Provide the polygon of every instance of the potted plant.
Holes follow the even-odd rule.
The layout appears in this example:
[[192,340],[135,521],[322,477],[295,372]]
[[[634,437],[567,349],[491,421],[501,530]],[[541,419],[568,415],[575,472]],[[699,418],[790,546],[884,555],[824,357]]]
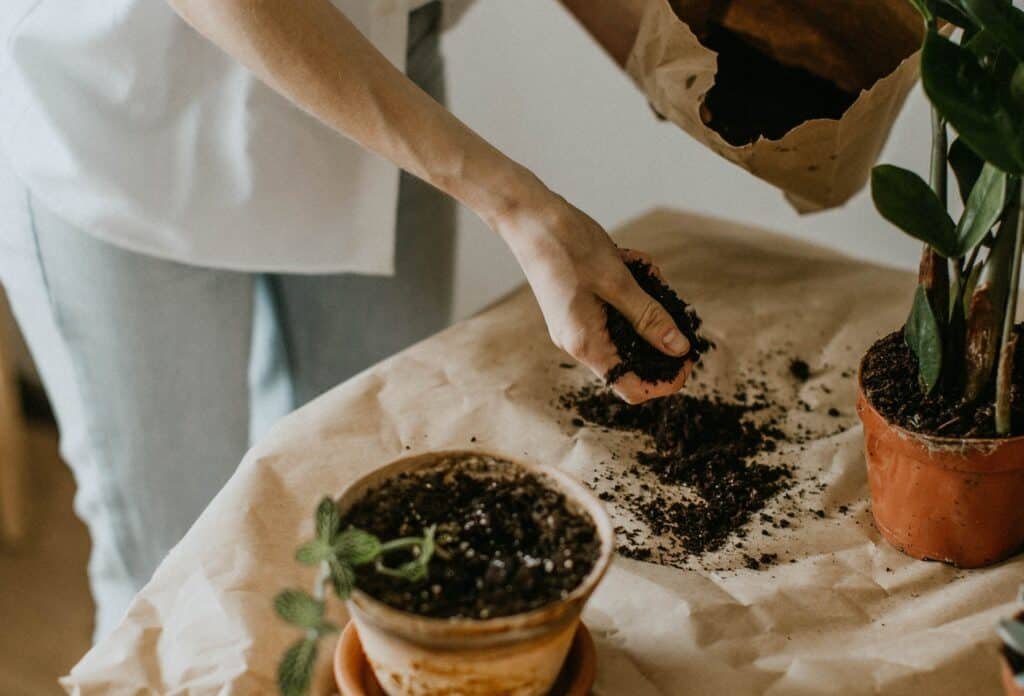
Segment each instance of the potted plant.
[[[300,546],[295,559],[320,568],[312,593],[288,589],[277,596],[274,607],[285,620],[305,631],[281,659],[278,675],[281,692],[288,696],[308,693],[320,638],[339,629],[327,620],[325,603],[329,592],[345,602],[351,621],[345,637],[353,630],[381,689],[391,696],[418,693],[455,693],[471,696],[500,693],[518,696],[547,695],[559,674],[578,629],[581,610],[606,571],[614,549],[614,530],[600,503],[580,483],[552,468],[529,466],[478,452],[440,452],[401,459],[353,482],[336,501],[324,498],[315,515],[316,538]],[[351,649],[351,639],[339,641],[334,666],[340,689],[353,679],[345,651]]]
[[[1007,619],[1000,622],[997,631],[1002,643],[1001,655],[1002,677],[1005,691],[1008,696],[1024,696],[1024,611],[1020,611],[1013,619]],[[1019,600],[1024,603],[1024,587]]]
[[[1024,396],[1024,362],[1015,325],[1024,225],[1021,209],[1021,189],[1024,172],[1024,14],[1008,0],[913,0],[927,25],[921,59],[922,82],[932,106],[932,155],[930,184],[912,172],[889,165],[877,166],[872,173],[872,196],[882,216],[925,244],[913,306],[903,329],[872,345],[860,365],[858,410],[863,423],[873,515],[882,535],[909,555],[971,567],[993,563],[1014,553],[1024,542]],[[965,209],[956,222],[948,211],[947,172],[952,168]],[[950,128],[958,135],[950,145]]]

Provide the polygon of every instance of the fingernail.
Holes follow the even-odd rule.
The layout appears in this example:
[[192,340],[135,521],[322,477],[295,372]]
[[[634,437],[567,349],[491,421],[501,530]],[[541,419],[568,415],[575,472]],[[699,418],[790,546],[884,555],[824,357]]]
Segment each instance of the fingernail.
[[678,355],[682,355],[686,353],[690,350],[690,342],[678,330],[673,329],[666,333],[662,340],[665,347],[671,351]]

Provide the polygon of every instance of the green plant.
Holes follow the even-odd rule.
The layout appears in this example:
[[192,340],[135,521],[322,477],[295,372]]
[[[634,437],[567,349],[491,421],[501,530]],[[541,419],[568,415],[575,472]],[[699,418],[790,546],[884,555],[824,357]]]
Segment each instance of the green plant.
[[[1005,619],[1000,622],[997,628],[997,632],[1006,649],[1019,656],[1024,660],[1024,618]],[[1019,686],[1024,687],[1024,672],[1017,672],[1014,679]],[[1024,603],[1024,588],[1022,588],[1019,598],[1020,602]]]
[[[302,564],[320,566],[312,594],[296,589],[284,590],[275,597],[274,607],[278,615],[288,623],[304,631],[304,636],[289,647],[278,665],[278,685],[283,696],[301,696],[307,693],[311,683],[320,638],[337,631],[339,627],[325,619],[325,587],[329,585],[340,600],[348,599],[356,585],[356,567],[372,564],[376,572],[418,583],[427,578],[429,562],[435,552],[434,527],[426,529],[422,537],[409,537],[383,542],[373,535],[353,527],[341,530],[341,517],[335,502],[329,498],[323,498],[317,507],[314,520],[317,537],[301,545],[294,556]],[[387,554],[403,550],[410,551],[414,557],[396,568],[385,565],[384,559]]]
[[[926,31],[921,58],[922,83],[932,106],[933,147],[929,184],[912,171],[889,165],[878,166],[872,172],[872,193],[878,211],[889,221],[925,244],[919,274],[919,284],[904,332],[906,342],[917,357],[922,390],[971,403],[990,397],[995,401],[994,430],[1002,436],[1011,433],[1011,395],[1015,336],[1014,327],[1024,231],[1021,188],[1024,171],[1024,13],[1009,0],[911,0],[925,19]],[[953,169],[965,211],[955,223],[948,211],[947,172]],[[959,136],[949,145],[949,127]]]

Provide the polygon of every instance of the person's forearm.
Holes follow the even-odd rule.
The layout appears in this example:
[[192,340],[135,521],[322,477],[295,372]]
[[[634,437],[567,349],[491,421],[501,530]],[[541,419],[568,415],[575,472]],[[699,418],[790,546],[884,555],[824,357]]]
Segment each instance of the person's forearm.
[[443,190],[489,221],[518,207],[539,204],[550,192],[528,171],[499,152],[432,99],[390,63],[329,0],[170,0],[171,5],[196,29],[306,111],[353,140]]
[[620,66],[624,66],[637,36],[644,8],[649,0],[559,0],[565,7]]

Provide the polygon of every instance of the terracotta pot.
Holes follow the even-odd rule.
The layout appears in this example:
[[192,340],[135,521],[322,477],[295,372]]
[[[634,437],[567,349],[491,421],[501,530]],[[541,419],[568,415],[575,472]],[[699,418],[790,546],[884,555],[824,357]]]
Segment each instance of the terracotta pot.
[[[600,555],[589,575],[567,598],[528,613],[485,620],[428,618],[396,610],[357,590],[346,604],[368,660],[381,687],[390,696],[431,696],[450,693],[462,696],[542,696],[548,693],[558,676],[576,632],[582,608],[606,572],[614,550],[614,530],[602,505],[587,489],[566,474],[552,468],[510,463],[507,467],[527,470],[566,495],[570,505],[592,518],[601,540]],[[399,473],[428,468],[453,455],[483,455],[508,462],[506,457],[478,452],[438,452],[398,460],[354,482],[340,495],[339,506],[343,512],[374,487]]]
[[864,428],[864,441],[873,516],[878,529],[891,544],[905,553],[919,559],[943,561],[965,569],[993,564],[1011,556],[1024,546],[1024,437],[981,439],[944,438],[915,433],[887,422],[870,403],[864,393],[859,374],[857,411]]
[[[384,692],[377,681],[368,663],[354,623],[349,623],[342,632],[335,649],[333,660],[333,683],[340,692],[340,696],[384,696]],[[588,696],[596,678],[596,652],[593,640],[585,625],[581,620],[565,663],[549,696]],[[338,696],[333,688],[322,693]]]

